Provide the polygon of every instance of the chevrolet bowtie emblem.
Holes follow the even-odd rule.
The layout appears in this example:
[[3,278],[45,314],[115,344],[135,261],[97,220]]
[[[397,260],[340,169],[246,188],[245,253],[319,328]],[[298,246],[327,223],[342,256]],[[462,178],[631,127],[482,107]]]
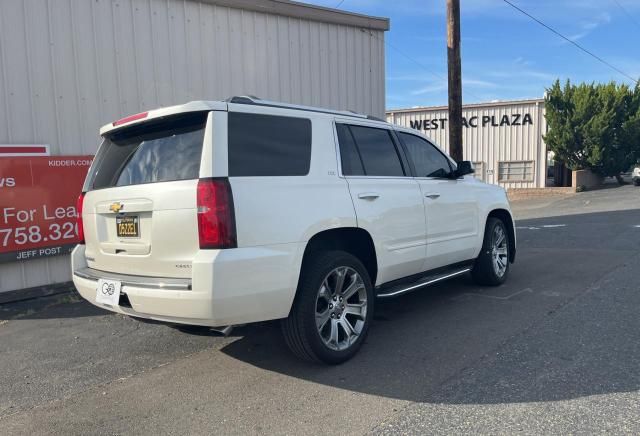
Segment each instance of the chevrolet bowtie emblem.
[[117,213],[119,213],[122,208],[123,208],[123,204],[116,202],[117,203],[112,203],[109,208],[112,212]]

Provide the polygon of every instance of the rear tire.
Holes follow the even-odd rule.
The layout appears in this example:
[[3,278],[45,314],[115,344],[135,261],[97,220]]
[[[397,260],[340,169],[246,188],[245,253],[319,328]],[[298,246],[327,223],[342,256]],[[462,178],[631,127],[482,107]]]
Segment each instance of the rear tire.
[[351,358],[358,351],[365,339],[373,317],[374,302],[373,287],[367,270],[359,259],[349,253],[341,251],[329,251],[309,254],[310,258],[305,260],[296,296],[288,318],[282,320],[282,329],[285,341],[293,353],[301,359],[329,364],[339,364]]
[[493,217],[489,217],[486,224],[482,249],[476,261],[472,271],[472,275],[476,283],[487,286],[497,286],[505,282],[509,271],[510,244],[509,233],[505,224],[502,220]]
[[633,179],[633,185],[636,186],[640,186],[640,178],[635,178],[637,179]]

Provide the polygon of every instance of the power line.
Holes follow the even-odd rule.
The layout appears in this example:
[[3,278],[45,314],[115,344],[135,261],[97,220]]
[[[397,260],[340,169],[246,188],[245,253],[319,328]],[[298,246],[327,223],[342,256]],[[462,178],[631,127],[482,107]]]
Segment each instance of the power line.
[[[410,56],[387,40],[383,40],[376,35],[372,32],[369,32],[370,35],[387,45],[391,48],[429,73],[435,77],[443,81],[448,83],[448,79],[442,76],[414,58]],[[463,94],[469,95],[477,99],[477,101],[482,101],[483,99],[471,92],[463,90]],[[368,32],[364,29],[360,29],[364,32]],[[463,86],[464,84],[464,78],[463,80]]]
[[629,18],[632,21],[639,27],[640,27],[640,22],[617,0],[612,0],[613,2],[617,4],[617,5]]
[[[387,45],[400,54],[420,67],[438,79],[448,83],[448,79],[440,75],[432,70],[428,67],[423,64],[407,54],[385,39],[381,39],[376,35],[370,31],[368,33],[375,38]],[[483,99],[469,91],[464,91],[463,89],[463,94],[469,95],[477,99],[477,101],[482,101]],[[346,0],[340,0],[333,8],[338,8]],[[366,32],[366,29],[360,29],[364,32]]]
[[[384,43],[388,45],[393,49],[406,58],[427,71],[435,77],[441,80],[447,81],[447,79],[440,75],[435,72],[407,54],[395,46],[385,39],[384,40],[380,38],[372,32],[369,31],[368,33],[375,38]],[[336,8],[342,4],[346,0],[342,0],[334,7]],[[364,32],[368,31],[365,29],[360,29]]]
[[[387,40],[385,39],[381,39],[376,35],[372,32],[369,31],[368,33],[375,38],[387,45],[400,54],[420,67],[438,79],[448,83],[448,79],[440,75],[429,68],[414,58],[410,56]],[[463,91],[463,93],[471,96],[477,99],[477,101],[482,101],[483,99],[469,91]],[[345,0],[341,0],[334,8],[338,8]],[[364,29],[360,29],[364,32],[367,31]]]
[[[447,80],[445,77],[440,75],[423,64],[414,58],[408,55],[403,51],[398,48],[390,42],[385,40],[384,42],[397,52],[423,69],[428,72],[435,77],[446,82]],[[372,36],[376,37],[375,35]]]
[[639,83],[637,79],[635,79],[631,76],[582,46],[573,40],[565,36],[551,27],[514,4],[508,0],[502,0],[507,4],[536,22],[544,27],[564,40],[572,44],[582,51],[591,56],[600,62],[624,76],[633,82],[637,84]]

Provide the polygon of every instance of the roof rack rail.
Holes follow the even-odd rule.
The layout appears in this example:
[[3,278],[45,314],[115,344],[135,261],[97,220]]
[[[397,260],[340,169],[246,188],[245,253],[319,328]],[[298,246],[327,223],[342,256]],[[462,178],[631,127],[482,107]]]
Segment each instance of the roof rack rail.
[[257,104],[259,103],[257,102],[262,100],[258,97],[250,95],[245,95],[243,96],[233,96],[229,98],[228,97],[225,101],[229,103],[246,104]]
[[225,100],[228,103],[242,104],[281,108],[299,110],[311,112],[330,114],[345,116],[363,119],[367,119],[381,121],[386,121],[379,118],[350,111],[343,111],[298,105],[273,101],[263,100],[257,97],[248,95],[242,96],[233,96]]
[[379,117],[378,117],[371,115],[366,115],[366,118],[370,120],[378,121],[383,122],[387,122],[387,121]]
[[[365,118],[371,120],[383,122],[385,122],[387,121],[383,119],[372,115],[366,114],[368,115],[364,115]],[[361,114],[353,110],[348,110],[349,113],[359,116],[363,116],[363,114]]]

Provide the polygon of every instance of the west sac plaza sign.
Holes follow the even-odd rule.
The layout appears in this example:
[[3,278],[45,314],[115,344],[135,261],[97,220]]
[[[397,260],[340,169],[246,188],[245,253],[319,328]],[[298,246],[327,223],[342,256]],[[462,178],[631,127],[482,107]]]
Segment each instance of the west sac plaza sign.
[[[533,125],[533,119],[530,113],[513,113],[508,115],[504,115],[500,117],[495,115],[472,116],[468,118],[463,116],[462,119],[463,127],[470,128],[476,128],[480,126],[485,127],[520,126]],[[445,129],[448,118],[434,118],[436,119],[410,120],[410,127],[417,130],[432,130]]]

